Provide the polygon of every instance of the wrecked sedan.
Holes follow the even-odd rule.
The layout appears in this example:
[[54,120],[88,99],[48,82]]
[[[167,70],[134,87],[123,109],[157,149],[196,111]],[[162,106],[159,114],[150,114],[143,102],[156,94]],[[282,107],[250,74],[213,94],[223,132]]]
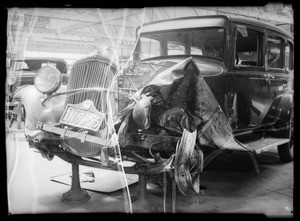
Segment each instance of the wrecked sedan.
[[[43,83],[43,74],[37,75],[34,87],[26,87],[16,95],[24,104],[26,111],[25,133],[31,147],[35,147],[50,160],[56,155],[72,164],[73,174],[71,190],[63,195],[63,202],[82,202],[90,198],[80,187],[78,176],[78,165],[112,169],[122,167],[126,173],[135,173],[139,175],[139,192],[146,191],[145,175],[156,174],[168,171],[177,188],[184,194],[191,190],[199,192],[200,174],[207,164],[224,150],[242,151],[249,154],[253,161],[256,171],[260,171],[255,159],[257,154],[277,146],[280,158],[287,162],[293,160],[293,37],[288,33],[278,28],[262,22],[241,18],[217,15],[213,16],[181,18],[148,23],[137,29],[137,43],[132,60],[120,72],[110,50],[104,48],[87,57],[76,62],[71,69],[68,85],[59,87],[54,77],[53,82]],[[135,162],[134,166],[126,167],[119,163],[124,160]],[[215,150],[208,155],[204,154],[205,149]],[[55,70],[52,74],[59,76],[59,71]],[[32,95],[30,99],[25,97],[28,92]],[[40,73],[48,70],[42,69]],[[141,193],[142,198],[146,195]]]

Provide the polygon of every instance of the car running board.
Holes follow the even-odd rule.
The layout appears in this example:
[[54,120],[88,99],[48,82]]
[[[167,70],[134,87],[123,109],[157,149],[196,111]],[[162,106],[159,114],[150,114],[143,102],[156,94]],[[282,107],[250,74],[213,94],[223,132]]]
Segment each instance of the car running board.
[[247,147],[252,150],[257,154],[259,154],[268,150],[272,148],[274,148],[278,146],[289,142],[290,141],[289,139],[279,138],[263,138],[258,140],[252,141],[254,140],[242,143]]

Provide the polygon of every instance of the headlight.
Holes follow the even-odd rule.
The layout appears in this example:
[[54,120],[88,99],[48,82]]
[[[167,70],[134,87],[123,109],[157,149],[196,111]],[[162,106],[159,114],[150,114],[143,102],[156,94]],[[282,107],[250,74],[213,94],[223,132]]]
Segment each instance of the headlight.
[[59,88],[61,85],[61,75],[60,71],[56,68],[52,66],[47,65],[39,69],[35,77],[34,82],[36,89],[42,93],[46,93],[47,94],[52,93],[59,89]]

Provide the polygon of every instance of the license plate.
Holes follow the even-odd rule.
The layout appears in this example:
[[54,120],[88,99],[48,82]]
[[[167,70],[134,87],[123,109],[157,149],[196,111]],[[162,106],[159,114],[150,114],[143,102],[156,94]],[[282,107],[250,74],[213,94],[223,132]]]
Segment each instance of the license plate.
[[97,110],[94,106],[93,102],[90,100],[85,100],[84,102],[77,104],[68,104],[64,111],[64,112],[60,120],[61,123],[71,126],[94,131],[98,131],[105,116],[105,115]]

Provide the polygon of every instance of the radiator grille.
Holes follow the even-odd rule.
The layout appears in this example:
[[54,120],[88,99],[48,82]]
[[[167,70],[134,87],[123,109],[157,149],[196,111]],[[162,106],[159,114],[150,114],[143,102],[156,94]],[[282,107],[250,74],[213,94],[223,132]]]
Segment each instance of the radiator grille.
[[[114,65],[110,64],[108,61],[97,58],[91,57],[93,58],[83,59],[74,63],[70,73],[67,90],[82,88],[100,87],[104,88],[108,88],[112,85],[113,78],[116,73],[117,69]],[[87,99],[92,100],[97,110],[103,113],[107,113],[107,104],[109,101],[113,109],[116,103],[111,95],[111,99],[107,100],[107,92],[98,92],[94,91],[82,92],[72,94],[68,95],[65,103],[77,104],[82,102]],[[99,144],[87,142],[82,143],[80,139],[70,138],[72,139],[64,139],[62,144],[70,150],[75,155],[87,157],[100,155],[101,151],[101,147]],[[108,120],[107,119],[103,121],[103,122],[98,132],[97,132],[92,135],[108,139],[109,135],[109,124],[107,124]],[[106,118],[109,116],[106,114]]]
[[[112,82],[114,76],[117,70],[115,66],[113,66],[105,61],[97,59],[88,59],[78,62],[76,62],[73,66],[69,77],[68,88],[67,90],[82,88],[99,87],[105,88],[109,88]],[[69,103],[76,104],[81,102],[87,99],[89,99],[93,101],[96,108],[101,112],[105,113],[107,110],[107,102],[106,100],[107,92],[100,92],[90,91],[88,92],[83,92],[72,94],[68,96],[66,102]]]

